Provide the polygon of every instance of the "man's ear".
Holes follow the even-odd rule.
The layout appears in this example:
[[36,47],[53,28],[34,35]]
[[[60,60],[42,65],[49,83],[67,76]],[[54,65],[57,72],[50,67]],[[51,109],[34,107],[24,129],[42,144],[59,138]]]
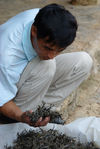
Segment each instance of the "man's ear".
[[33,24],[31,30],[32,37],[36,37],[37,35],[37,29]]

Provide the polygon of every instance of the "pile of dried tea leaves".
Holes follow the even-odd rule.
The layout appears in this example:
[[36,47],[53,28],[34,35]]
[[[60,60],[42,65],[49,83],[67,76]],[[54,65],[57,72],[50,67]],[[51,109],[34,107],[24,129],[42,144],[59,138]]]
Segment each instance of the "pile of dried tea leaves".
[[28,113],[26,114],[30,117],[30,121],[34,124],[37,122],[40,117],[42,117],[44,119],[46,117],[50,116],[50,123],[62,124],[62,126],[65,122],[62,118],[61,114],[55,111],[53,111],[51,110],[52,106],[53,105],[51,105],[47,107],[46,107],[44,102],[43,101],[42,106],[38,106],[38,107],[35,112],[30,113],[32,114]]
[[98,149],[97,147],[92,144],[94,143],[89,143],[85,144],[85,145],[75,141],[75,140],[63,134],[59,134],[56,130],[50,130],[46,131],[41,129],[39,132],[35,132],[34,130],[31,130],[27,132],[28,131],[24,131],[20,134],[18,134],[17,140],[14,141],[14,145],[9,147],[6,146],[5,149]]

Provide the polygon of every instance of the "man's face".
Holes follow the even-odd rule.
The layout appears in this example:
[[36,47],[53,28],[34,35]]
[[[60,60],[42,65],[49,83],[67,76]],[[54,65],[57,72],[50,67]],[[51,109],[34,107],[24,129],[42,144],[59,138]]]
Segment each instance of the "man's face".
[[31,34],[31,40],[33,47],[41,60],[47,60],[52,59],[60,53],[63,49],[64,48],[59,48],[58,46],[51,44],[53,43],[48,43],[45,41],[49,38],[47,37],[43,39],[37,39],[37,32],[35,27],[33,26],[32,25]]
[[50,43],[46,43],[45,40],[41,39],[37,39],[36,36],[33,41],[33,45],[36,52],[40,58],[41,60],[45,60],[52,59],[59,54],[62,50],[61,47],[59,50],[58,46],[54,45],[53,45]]

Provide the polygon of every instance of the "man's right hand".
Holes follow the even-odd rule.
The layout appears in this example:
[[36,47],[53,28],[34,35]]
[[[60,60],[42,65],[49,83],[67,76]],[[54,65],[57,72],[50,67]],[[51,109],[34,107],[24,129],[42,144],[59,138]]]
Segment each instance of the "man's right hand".
[[48,124],[50,120],[50,117],[46,117],[45,120],[44,118],[43,120],[41,116],[38,121],[34,124],[31,122],[29,117],[28,114],[29,112],[31,115],[32,111],[25,111],[27,112],[23,112],[23,114],[21,116],[21,122],[29,124],[31,126],[35,127],[39,127],[44,126]]

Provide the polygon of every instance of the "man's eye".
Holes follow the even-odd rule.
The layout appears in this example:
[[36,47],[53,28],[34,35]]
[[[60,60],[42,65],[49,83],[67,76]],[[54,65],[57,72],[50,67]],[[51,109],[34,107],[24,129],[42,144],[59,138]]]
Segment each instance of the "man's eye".
[[62,52],[64,50],[58,50],[58,52]]
[[49,51],[53,51],[53,49],[46,46],[44,46],[44,50],[45,49]]

